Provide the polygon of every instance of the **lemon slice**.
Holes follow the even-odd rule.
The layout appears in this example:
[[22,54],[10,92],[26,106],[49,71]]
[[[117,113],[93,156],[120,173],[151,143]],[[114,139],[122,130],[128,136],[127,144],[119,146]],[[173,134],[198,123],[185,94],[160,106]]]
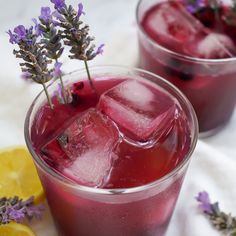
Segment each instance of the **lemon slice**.
[[32,230],[27,226],[22,224],[12,223],[4,225],[0,225],[0,235],[3,236],[36,236]]
[[18,147],[14,147],[6,149],[0,150],[0,197],[10,197],[17,196],[25,200],[32,196],[35,198],[35,203],[41,202],[44,198],[44,194],[43,189],[41,184],[35,167],[31,156],[27,149],[23,145]]

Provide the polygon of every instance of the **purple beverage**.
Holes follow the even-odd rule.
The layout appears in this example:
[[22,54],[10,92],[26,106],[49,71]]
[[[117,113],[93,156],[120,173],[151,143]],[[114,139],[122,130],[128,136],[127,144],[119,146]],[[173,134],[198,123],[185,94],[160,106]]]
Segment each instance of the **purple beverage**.
[[236,86],[235,68],[236,42],[235,34],[236,30],[236,25],[229,23],[229,15],[231,11],[231,6],[222,4],[217,7],[216,11],[211,7],[207,1],[197,5],[197,3],[184,1],[161,1],[155,0],[151,1],[143,0],[139,2],[138,11],[138,21],[140,28],[139,32],[140,62],[141,67],[156,73],[162,76],[178,87],[188,97],[194,108],[198,118],[200,130],[203,134],[208,135],[212,134],[221,127],[228,122],[234,110],[236,99],[236,95],[234,91]]
[[[94,85],[96,89],[95,94],[86,79],[78,82],[78,78],[84,78],[84,72],[75,73],[69,85],[73,99],[70,104],[60,104],[56,97],[51,98],[55,109],[51,111],[42,96],[38,97],[31,109],[26,120],[26,140],[37,165],[40,177],[44,186],[50,208],[60,236],[76,236],[80,235],[93,236],[127,235],[131,236],[164,235],[171,217],[178,196],[191,154],[194,148],[197,137],[197,126],[193,110],[187,100],[173,87],[158,77],[143,71],[133,71],[120,68],[102,68],[93,70]],[[51,86],[51,92],[55,89]]]

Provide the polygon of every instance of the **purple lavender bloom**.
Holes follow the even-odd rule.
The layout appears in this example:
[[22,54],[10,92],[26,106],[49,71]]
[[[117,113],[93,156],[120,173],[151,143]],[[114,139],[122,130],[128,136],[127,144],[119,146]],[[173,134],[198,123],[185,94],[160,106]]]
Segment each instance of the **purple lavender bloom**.
[[7,209],[7,213],[10,220],[17,221],[15,222],[19,223],[23,221],[25,217],[24,208],[16,209],[18,207],[16,206],[12,207],[11,207]]
[[54,91],[53,96],[56,96],[58,99],[59,103],[63,104],[64,103],[63,94],[62,87],[60,83],[57,84],[57,89]]
[[32,80],[31,79],[31,74],[29,72],[25,72],[21,74],[21,78],[27,82],[28,82],[32,83],[34,81]]
[[11,30],[10,30],[6,33],[8,33],[10,37],[9,42],[10,40],[10,43],[14,44],[18,44],[22,39],[23,41],[26,40],[27,33],[26,28],[22,25],[18,25],[20,26],[15,27],[13,31],[14,32],[13,34]]
[[106,44],[102,44],[97,48],[96,55],[102,55],[104,51],[104,49],[103,49],[105,45]]
[[13,31],[13,32],[10,30],[7,32],[10,37],[9,42],[13,44],[18,44],[23,41],[24,42],[26,42],[28,44],[32,43],[33,26],[28,29],[27,29],[22,25],[18,25],[20,26],[15,27]]
[[31,197],[25,201],[24,202],[25,207],[22,209],[24,209],[25,217],[27,217],[29,221],[30,220],[35,217],[36,218],[41,218],[42,214],[42,213],[45,209],[44,205],[41,204],[36,206],[33,204],[34,198],[33,196]]
[[19,43],[19,42],[18,38],[16,34],[13,34],[11,30],[8,30],[7,33],[8,34],[10,38],[9,37],[9,41],[11,44],[15,44]]
[[53,74],[54,78],[60,78],[58,77],[62,76],[62,72],[61,69],[62,63],[58,62],[56,62],[54,66],[54,69]]
[[33,18],[32,20],[35,25],[34,28],[36,36],[41,36],[43,32],[42,31],[40,28],[40,26],[36,18]]
[[192,5],[188,4],[190,5],[186,5],[186,8],[189,13],[193,13],[196,12],[196,7]]
[[33,206],[26,208],[26,214],[28,219],[30,220],[34,217],[38,219],[41,219],[42,217],[42,213],[45,209],[45,206],[41,204],[42,205],[35,206],[31,205]]
[[20,39],[24,40],[26,37],[27,33],[26,28],[22,25],[17,26],[14,30],[14,33],[16,33]]
[[83,5],[84,4],[80,3],[79,2],[78,7],[77,19],[79,19],[81,15],[85,15],[85,12],[83,10]]
[[53,16],[58,20],[62,22],[66,20],[64,18],[57,10],[53,12],[52,15]]
[[41,10],[41,16],[40,14],[39,19],[43,20],[44,22],[49,23],[52,19],[51,9],[48,7],[42,7]]
[[65,0],[52,0],[50,1],[54,4],[54,8],[59,11],[64,8],[66,7]]
[[209,196],[207,192],[205,191],[201,192],[199,192],[198,196],[196,198],[197,201],[200,202],[199,207],[205,212],[209,214],[212,214],[213,213],[212,206],[210,202]]
[[40,218],[41,215],[44,209],[44,205],[39,205],[35,206],[33,202],[34,198],[35,197],[31,197],[25,201],[17,197],[13,197],[15,198],[0,198],[0,204],[2,211],[0,211],[0,224],[6,224],[12,221],[19,223],[26,219],[30,220],[35,217],[36,218]]
[[187,1],[186,4],[186,8],[188,12],[193,13],[194,13],[204,6],[205,6],[205,0],[196,0],[192,1]]

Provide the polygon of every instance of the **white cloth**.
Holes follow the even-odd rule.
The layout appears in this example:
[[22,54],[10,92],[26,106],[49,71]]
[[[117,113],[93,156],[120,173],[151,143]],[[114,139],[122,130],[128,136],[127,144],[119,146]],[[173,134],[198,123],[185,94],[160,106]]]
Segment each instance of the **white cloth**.
[[[206,218],[197,207],[197,203],[194,198],[198,192],[204,190],[208,191],[213,201],[219,201],[222,209],[226,212],[231,212],[236,216],[236,183],[235,179],[236,167],[236,111],[229,124],[220,132],[212,137],[198,141],[198,144],[192,158],[174,214],[168,230],[167,236],[216,236],[220,235],[210,224]],[[34,97],[41,88],[37,85],[29,85],[20,79],[20,70],[18,66],[18,62],[12,54],[12,45],[9,44],[6,34],[0,34],[0,147],[3,147],[20,144],[24,144],[23,128],[26,112]],[[91,1],[84,1],[93,12],[100,16],[107,13],[110,18],[109,25],[104,19],[100,21],[94,22],[96,28],[102,28],[101,31],[96,30],[99,34],[99,38],[105,42],[106,46],[104,55],[95,60],[92,64],[116,64],[130,66],[136,65],[138,55],[137,50],[137,46],[136,27],[134,23],[134,7],[137,1],[135,0],[130,1],[128,5],[126,0],[116,2],[116,8],[106,0],[99,0],[100,7],[96,8]],[[56,236],[54,227],[48,210],[42,222],[33,221],[32,226],[38,236]],[[65,58],[65,71],[71,71],[78,67],[78,61],[70,62]],[[0,24],[2,31],[8,30]],[[118,6],[120,13],[115,12]],[[6,1],[0,0],[0,4],[4,2]],[[28,19],[33,16],[29,15]],[[122,11],[125,7],[126,11]]]

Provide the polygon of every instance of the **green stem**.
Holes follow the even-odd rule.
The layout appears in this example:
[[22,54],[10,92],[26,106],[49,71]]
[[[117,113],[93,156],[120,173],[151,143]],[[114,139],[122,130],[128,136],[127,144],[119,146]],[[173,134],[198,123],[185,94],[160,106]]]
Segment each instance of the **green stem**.
[[[65,87],[63,81],[61,74],[59,77],[61,85],[63,98],[64,103],[67,104],[67,100],[65,91]],[[56,63],[58,63],[58,59],[56,59]]]
[[48,102],[51,109],[52,111],[53,109],[53,107],[51,99],[48,93],[47,87],[46,87],[45,83],[42,83],[44,89]]
[[96,89],[95,88],[90,74],[88,65],[87,60],[84,60],[86,70],[90,85],[93,90],[96,91]]
[[61,74],[60,77],[59,77],[62,88],[63,99],[65,104],[67,104],[67,100],[65,90],[64,84],[62,78]]

